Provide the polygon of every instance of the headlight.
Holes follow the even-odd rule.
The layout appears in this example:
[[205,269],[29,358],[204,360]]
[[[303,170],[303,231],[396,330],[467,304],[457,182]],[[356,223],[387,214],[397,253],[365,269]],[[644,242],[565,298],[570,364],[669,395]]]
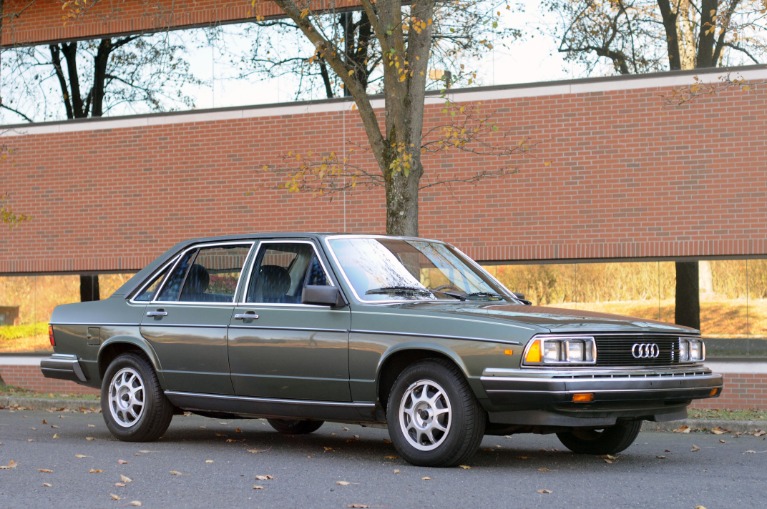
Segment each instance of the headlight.
[[585,337],[548,336],[535,338],[526,346],[523,365],[591,365],[596,363],[596,345],[593,337]]
[[683,363],[688,362],[700,362],[705,360],[705,346],[702,340],[694,338],[683,338],[679,338],[679,362]]

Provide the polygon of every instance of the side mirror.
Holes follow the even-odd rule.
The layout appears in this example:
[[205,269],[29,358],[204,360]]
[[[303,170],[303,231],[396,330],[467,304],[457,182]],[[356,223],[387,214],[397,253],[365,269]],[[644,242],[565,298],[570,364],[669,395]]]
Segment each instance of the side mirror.
[[337,287],[328,285],[306,285],[302,291],[302,303],[304,304],[321,305],[333,307],[343,307],[347,304],[341,292]]

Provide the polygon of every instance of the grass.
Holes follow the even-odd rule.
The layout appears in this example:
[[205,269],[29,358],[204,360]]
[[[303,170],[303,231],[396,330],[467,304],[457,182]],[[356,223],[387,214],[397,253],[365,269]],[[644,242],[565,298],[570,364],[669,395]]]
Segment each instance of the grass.
[[0,353],[9,353],[48,352],[52,351],[48,336],[48,324],[44,322],[24,325],[16,325],[0,326]]
[[38,392],[1,383],[0,384],[0,396],[6,397],[25,398],[67,400],[88,400],[99,401],[99,395],[91,394],[52,393]]

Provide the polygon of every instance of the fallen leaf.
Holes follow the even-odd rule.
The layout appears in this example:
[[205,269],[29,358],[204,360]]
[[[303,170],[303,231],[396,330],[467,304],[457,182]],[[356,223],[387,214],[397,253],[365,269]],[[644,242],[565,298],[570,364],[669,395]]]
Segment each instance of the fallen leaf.
[[38,472],[43,473],[53,473],[53,471],[52,469],[48,469],[42,468],[43,469],[38,469]]
[[96,439],[93,437],[89,436],[84,438],[86,439],[84,440],[89,441],[93,441]]
[[117,501],[121,500],[121,497],[115,494],[110,494],[110,498],[115,501]]
[[123,465],[128,464],[128,460],[118,459],[117,463],[121,465]]
[[126,483],[131,483],[132,481],[133,480],[129,477],[122,474],[121,473],[120,478],[121,482]]
[[607,455],[602,456],[603,461],[604,461],[609,464],[613,464],[616,459],[617,459],[616,456],[610,455],[609,454]]
[[673,430],[673,432],[678,433],[690,433],[691,429],[689,426],[685,425],[682,425],[677,428]]
[[103,473],[103,470],[101,469],[97,469],[93,468],[89,470],[89,473],[94,474],[99,473]]
[[365,509],[369,508],[369,505],[365,504],[355,503],[353,503],[348,505],[347,504],[347,508],[354,509]]
[[400,470],[398,469],[394,469],[393,472],[395,474],[400,474]]
[[541,489],[537,490],[537,493],[542,494],[551,494],[552,492],[551,490],[547,489]]
[[331,447],[327,447],[327,446],[323,448],[325,453],[329,452],[333,452],[335,450]]
[[10,460],[8,464],[6,465],[0,465],[0,470],[7,470],[16,468],[17,464],[14,460]]
[[701,505],[697,505],[696,507],[695,505],[695,509],[706,509],[706,507]]
[[663,460],[667,458],[665,455],[658,455],[657,454],[656,459],[660,459]]
[[693,444],[691,450],[691,452],[696,452],[700,451],[700,447],[695,444]]
[[720,438],[719,443],[724,444],[728,443],[727,442],[726,440],[722,439],[721,440]]
[[420,479],[424,481],[428,481],[432,480],[429,476],[425,476]]
[[387,455],[383,457],[385,458],[383,459],[388,460],[397,460],[398,458],[398,456],[394,455]]
[[711,433],[715,434],[716,435],[720,435],[728,433],[728,430],[725,429],[720,427],[716,427],[712,429],[711,428]]
[[338,481],[337,480],[336,485],[343,486],[347,486],[351,485],[351,483],[347,481]]
[[82,454],[77,454],[74,456],[78,459],[89,458],[89,456]]
[[53,433],[55,434],[51,437],[54,439],[58,439],[59,437],[58,433]]
[[468,470],[472,468],[471,466],[467,465],[459,465],[460,468],[466,470]]
[[48,488],[52,487],[52,484],[45,482],[47,483],[43,483],[42,486]]
[[754,432],[754,436],[759,437],[766,435],[767,435],[767,432],[760,429],[759,429]]
[[119,487],[125,487],[126,485],[126,484],[121,482],[118,482],[114,484],[116,485],[114,486]]
[[46,420],[44,418],[41,423],[41,424],[45,425],[48,424]]
[[274,476],[270,475],[256,475],[255,478],[257,480],[263,481],[264,480],[272,480]]
[[551,471],[549,468],[545,467],[537,468],[538,472],[544,473],[547,473]]
[[180,472],[175,470],[171,470],[169,473],[174,476],[179,476],[184,475]]
[[247,449],[246,451],[252,454],[257,454],[262,453],[268,451],[265,449]]
[[258,485],[254,485],[253,488],[253,490],[262,490],[265,488],[262,486]]
[[205,463],[208,464],[213,464],[214,462],[214,460],[210,459],[205,460]]
[[137,507],[141,507],[142,506],[142,502],[135,500],[136,501],[132,501],[128,504],[131,506]]

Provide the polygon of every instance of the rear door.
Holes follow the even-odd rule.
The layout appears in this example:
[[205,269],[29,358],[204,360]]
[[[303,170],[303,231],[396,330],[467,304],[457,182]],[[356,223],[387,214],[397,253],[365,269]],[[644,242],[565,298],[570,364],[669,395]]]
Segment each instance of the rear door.
[[158,281],[139,294],[135,300],[149,300],[141,326],[141,333],[156,352],[166,389],[173,391],[219,394],[232,394],[227,345],[227,330],[234,307],[234,299],[242,270],[253,243],[217,243],[194,246],[181,254],[162,281]]
[[335,309],[325,306],[305,305],[301,303],[301,293],[305,285],[334,285],[325,264],[312,241],[282,240],[260,242],[242,301],[235,308],[229,331],[229,355],[233,385],[236,395],[252,397],[325,401],[350,401],[348,351],[350,312],[348,308]]

